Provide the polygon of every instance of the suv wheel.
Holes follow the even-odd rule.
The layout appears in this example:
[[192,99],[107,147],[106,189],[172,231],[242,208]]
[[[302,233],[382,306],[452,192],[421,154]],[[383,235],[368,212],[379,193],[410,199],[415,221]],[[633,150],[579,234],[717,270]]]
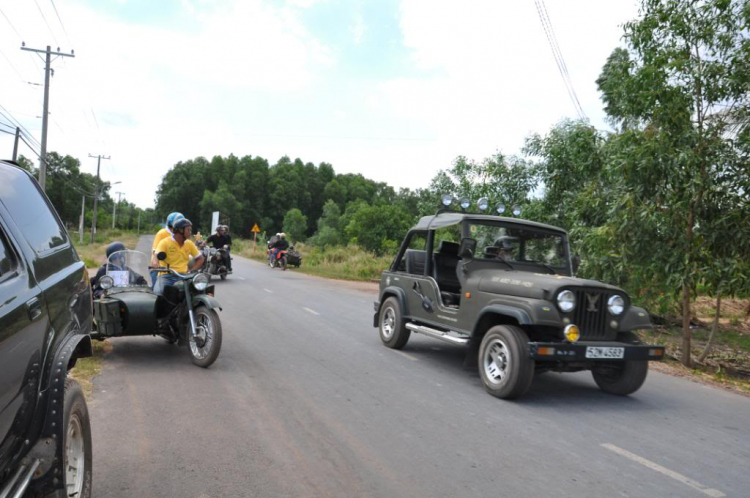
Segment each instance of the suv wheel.
[[379,327],[379,332],[381,340],[385,346],[394,349],[401,349],[406,345],[411,333],[406,327],[402,316],[398,300],[394,297],[390,297],[385,300],[380,310]]
[[63,483],[64,489],[50,495],[51,498],[74,496],[78,498],[90,498],[92,494],[92,441],[89,414],[81,387],[75,380],[68,378],[65,383],[65,392],[63,404],[64,416],[63,453]]
[[[591,372],[596,383],[602,391],[610,394],[621,395],[628,395],[633,393],[639,389],[645,381],[648,371],[648,361],[624,361],[620,362],[612,362],[600,363],[594,366]],[[618,339],[629,343],[640,342],[636,334],[629,332],[621,335]]]
[[486,391],[496,397],[504,399],[512,399],[522,396],[529,388],[533,380],[535,365],[530,356],[528,344],[528,337],[524,331],[518,327],[507,325],[493,326],[483,338],[479,349],[479,370]]

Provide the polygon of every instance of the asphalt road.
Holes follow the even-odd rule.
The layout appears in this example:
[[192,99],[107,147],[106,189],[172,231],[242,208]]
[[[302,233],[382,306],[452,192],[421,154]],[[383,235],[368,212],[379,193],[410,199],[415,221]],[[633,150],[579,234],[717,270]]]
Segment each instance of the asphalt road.
[[91,410],[94,442],[94,494],[99,497],[356,497],[444,497],[467,496],[528,497],[750,497],[750,399],[651,371],[642,390],[627,398],[601,394],[588,373],[539,375],[525,398],[510,403],[486,395],[477,374],[462,369],[463,349],[415,335],[400,353],[383,347],[372,324],[372,303],[377,296],[361,286],[304,276],[292,270],[285,272],[237,257],[233,276],[216,284],[216,295],[222,304],[223,348],[218,361],[208,370],[191,364],[187,350],[151,337],[113,340],[114,348],[95,384]]

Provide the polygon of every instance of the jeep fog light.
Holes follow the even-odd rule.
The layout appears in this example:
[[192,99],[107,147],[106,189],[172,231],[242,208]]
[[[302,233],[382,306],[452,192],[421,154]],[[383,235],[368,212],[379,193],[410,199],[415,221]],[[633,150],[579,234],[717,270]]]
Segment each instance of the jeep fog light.
[[580,330],[576,325],[572,324],[565,327],[564,332],[565,337],[568,341],[573,343],[578,341],[580,337]]
[[478,199],[478,201],[477,206],[480,211],[484,211],[488,209],[489,205],[489,199],[485,197]]
[[498,214],[502,214],[505,212],[506,208],[506,206],[502,203],[501,203],[497,205],[496,210]]
[[453,202],[453,197],[449,194],[444,194],[441,199],[442,204],[447,207],[451,205]]
[[460,202],[460,207],[463,209],[467,209],[470,207],[471,203],[469,198],[467,197],[462,197],[459,202]]
[[107,290],[113,287],[114,285],[114,281],[112,277],[108,275],[102,276],[99,282],[99,284],[102,289]]
[[609,312],[613,315],[617,316],[623,313],[625,305],[625,301],[620,295],[614,295],[609,298],[608,302],[608,306]]
[[557,298],[557,302],[560,309],[562,311],[565,313],[571,312],[575,307],[576,301],[575,296],[573,292],[569,290],[564,290],[558,294]]

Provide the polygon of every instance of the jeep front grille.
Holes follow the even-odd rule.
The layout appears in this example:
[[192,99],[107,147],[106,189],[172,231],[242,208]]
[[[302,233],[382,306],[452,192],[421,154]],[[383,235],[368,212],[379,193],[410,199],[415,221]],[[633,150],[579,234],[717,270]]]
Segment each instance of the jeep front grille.
[[576,301],[576,307],[574,311],[573,323],[577,325],[581,331],[581,340],[599,339],[609,339],[609,326],[607,322],[608,315],[607,302],[610,296],[608,293],[594,290],[574,290]]

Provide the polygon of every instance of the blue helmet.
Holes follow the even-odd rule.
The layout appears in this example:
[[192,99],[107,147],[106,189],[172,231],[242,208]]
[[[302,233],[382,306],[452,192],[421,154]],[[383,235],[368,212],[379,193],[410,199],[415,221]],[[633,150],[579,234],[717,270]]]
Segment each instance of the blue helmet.
[[184,218],[184,217],[181,213],[177,212],[173,212],[168,215],[167,220],[167,227],[171,229],[176,221],[179,219]]

